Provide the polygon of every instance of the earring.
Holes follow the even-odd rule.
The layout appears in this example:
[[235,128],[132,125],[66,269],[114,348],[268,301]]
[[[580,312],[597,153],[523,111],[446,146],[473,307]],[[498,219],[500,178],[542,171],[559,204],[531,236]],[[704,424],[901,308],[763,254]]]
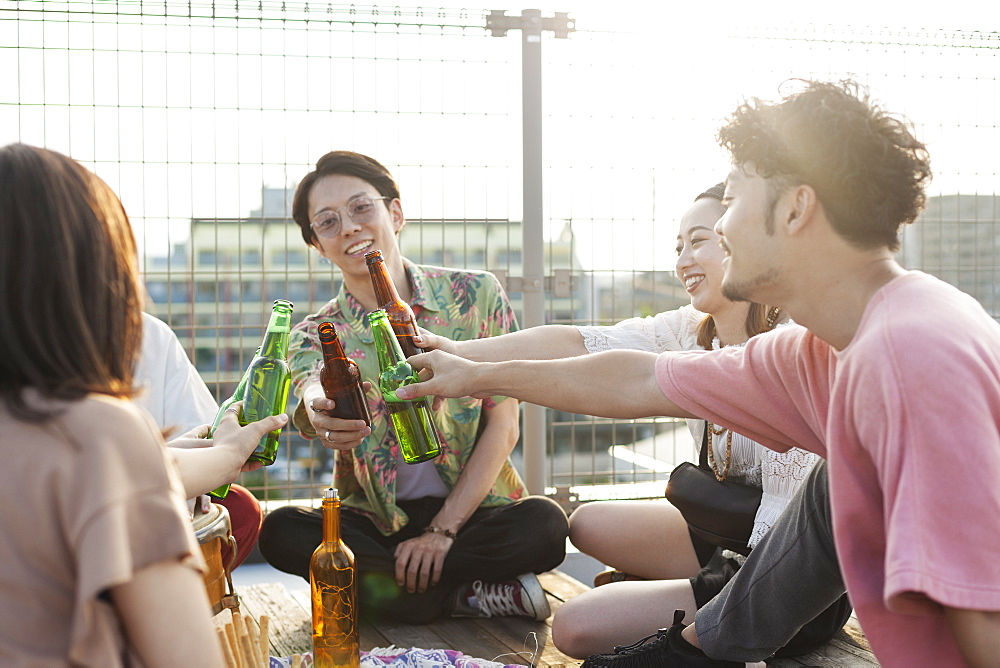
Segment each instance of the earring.
[[779,317],[780,313],[780,307],[771,307],[768,312],[766,320],[766,329],[769,330],[773,329]]

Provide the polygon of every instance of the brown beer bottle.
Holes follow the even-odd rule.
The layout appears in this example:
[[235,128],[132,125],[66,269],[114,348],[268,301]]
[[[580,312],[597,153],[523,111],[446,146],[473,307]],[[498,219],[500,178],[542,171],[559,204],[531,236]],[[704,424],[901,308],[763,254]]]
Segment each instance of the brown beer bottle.
[[326,411],[332,417],[364,420],[370,427],[371,416],[361,383],[361,375],[357,364],[346,356],[333,322],[325,321],[318,324],[319,339],[321,343],[324,361],[320,373],[320,381],[326,397],[336,402],[334,408]]
[[313,667],[318,668],[357,668],[360,663],[357,584],[355,561],[352,551],[340,538],[340,500],[336,488],[328,488],[324,490],[322,504],[323,541],[313,553],[309,565],[312,614]]
[[393,331],[406,358],[424,351],[413,344],[413,336],[417,334],[415,316],[409,304],[401,299],[394,285],[383,260],[380,250],[374,250],[365,254],[366,262],[370,273],[378,308],[385,311]]

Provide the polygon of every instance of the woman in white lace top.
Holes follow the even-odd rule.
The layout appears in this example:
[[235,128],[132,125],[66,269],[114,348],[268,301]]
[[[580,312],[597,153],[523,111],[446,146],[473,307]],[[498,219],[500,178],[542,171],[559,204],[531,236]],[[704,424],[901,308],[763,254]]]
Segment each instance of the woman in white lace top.
[[[615,569],[599,575],[594,584],[615,583],[598,587],[563,604],[554,617],[552,639],[563,653],[581,658],[641,639],[656,625],[667,626],[674,609],[684,609],[690,622],[696,610],[716,595],[739,568],[743,558],[691,535],[681,514],[665,500],[595,502],[581,506],[570,517],[570,538],[578,550]],[[713,227],[725,210],[721,201],[724,188],[721,183],[699,195],[681,220],[677,243],[676,275],[691,296],[691,305],[650,317],[629,319],[612,326],[541,326],[493,338],[454,342],[424,332],[420,344],[479,361],[562,358],[613,349],[638,349],[653,352],[707,349],[744,344],[750,337],[780,326],[784,314],[763,305],[729,301],[721,292],[724,256]],[[740,435],[711,425],[712,467],[729,479],[761,488],[763,493],[748,547],[752,547],[768,531],[818,458],[797,448],[778,454]],[[702,443],[706,421],[687,421],[696,445]],[[830,623],[829,636],[839,629],[838,623]]]
[[[797,449],[780,453],[765,447],[737,433],[732,434],[713,425],[712,439],[714,460],[720,473],[728,466],[727,479],[761,488],[763,492],[748,545],[751,549],[771,527],[818,458],[816,454]],[[691,305],[645,318],[632,318],[611,326],[587,326],[578,328],[588,353],[617,349],[636,349],[654,352],[701,349],[706,347],[698,342],[699,330],[705,328],[707,318],[714,318]],[[706,421],[690,418],[687,422],[696,447],[703,442]],[[704,270],[700,265],[688,263],[682,253],[678,265],[678,277],[690,267],[689,276]],[[584,531],[584,513],[575,513],[572,520],[578,534]],[[749,304],[736,304],[737,317],[745,320]],[[732,340],[722,345],[742,345],[749,336],[740,341],[738,333]],[[720,348],[719,336],[713,336],[709,348]],[[727,443],[731,444],[731,457],[727,460]],[[716,245],[712,252],[722,252]],[[699,297],[692,295],[694,301]]]

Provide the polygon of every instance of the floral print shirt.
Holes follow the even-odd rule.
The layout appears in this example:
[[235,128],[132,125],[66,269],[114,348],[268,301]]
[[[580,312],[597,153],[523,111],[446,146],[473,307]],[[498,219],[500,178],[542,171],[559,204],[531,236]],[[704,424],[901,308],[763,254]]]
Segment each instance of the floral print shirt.
[[[377,388],[379,368],[374,342],[365,310],[342,284],[337,296],[316,313],[308,316],[291,330],[289,360],[295,394],[301,398],[292,420],[305,438],[317,438],[301,400],[302,389],[318,376],[322,357],[317,328],[321,321],[333,321],[346,354],[358,364],[363,379],[374,385],[366,394],[372,417],[372,433],[354,449],[336,451],[334,481],[344,505],[366,514],[385,535],[391,535],[406,525],[408,518],[396,503],[395,484],[400,447],[391,425],[386,405]],[[418,325],[434,333],[456,340],[483,338],[517,330],[517,322],[506,295],[496,278],[487,272],[416,265],[404,259],[407,275],[412,287],[411,305]],[[470,398],[450,399],[433,415],[441,438],[441,454],[432,461],[447,489],[453,489],[476,444],[483,410],[488,410],[505,397],[494,397],[484,400]],[[480,505],[486,507],[504,505],[526,495],[524,483],[508,459],[501,468],[495,483]]]

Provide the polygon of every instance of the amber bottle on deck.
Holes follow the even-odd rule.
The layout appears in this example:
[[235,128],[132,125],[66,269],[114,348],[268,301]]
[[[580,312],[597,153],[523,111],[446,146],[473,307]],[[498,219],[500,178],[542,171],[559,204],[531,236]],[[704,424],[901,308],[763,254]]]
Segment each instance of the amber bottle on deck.
[[323,541],[314,552],[310,561],[310,575],[312,618],[313,664],[314,668],[357,668],[360,664],[360,652],[358,618],[357,575],[353,553],[340,538],[340,500],[336,488],[324,489],[322,504]]
[[409,304],[401,299],[387,269],[380,250],[374,250],[365,254],[366,261],[372,281],[378,308],[385,311],[393,331],[406,358],[423,351],[413,343],[413,336],[417,334],[415,316]]
[[320,371],[320,381],[326,397],[336,402],[334,408],[326,411],[332,417],[363,420],[370,426],[371,418],[369,409],[361,383],[362,381],[358,365],[346,355],[333,323],[325,321],[318,324],[318,332],[323,354],[323,365]]

